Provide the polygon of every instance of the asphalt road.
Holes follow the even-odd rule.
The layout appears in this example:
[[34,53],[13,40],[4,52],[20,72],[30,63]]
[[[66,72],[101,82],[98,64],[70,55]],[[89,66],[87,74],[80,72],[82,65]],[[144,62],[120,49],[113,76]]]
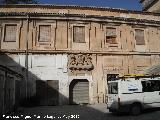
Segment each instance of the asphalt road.
[[7,115],[3,116],[2,120],[42,120],[160,120],[160,110],[152,111],[147,111],[142,114],[138,116],[131,116],[127,114],[117,115],[115,115],[109,112],[107,108],[106,110],[106,104],[98,104],[96,105],[88,105],[84,106],[74,105],[56,106],[43,106],[23,108],[19,108],[17,112],[9,116],[10,115]]

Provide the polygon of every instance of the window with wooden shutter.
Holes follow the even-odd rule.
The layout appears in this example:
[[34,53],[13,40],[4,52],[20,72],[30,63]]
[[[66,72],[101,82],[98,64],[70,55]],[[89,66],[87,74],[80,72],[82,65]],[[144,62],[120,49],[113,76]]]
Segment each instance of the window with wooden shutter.
[[80,43],[85,43],[85,26],[74,26],[73,29],[73,42]]
[[118,44],[117,43],[116,36],[117,38],[116,33],[116,28],[106,28],[106,43],[114,44]]
[[16,42],[16,37],[17,29],[17,25],[5,25],[5,31],[4,32],[5,34],[4,38],[4,42]]
[[138,29],[135,30],[135,35],[136,45],[145,45],[144,32],[144,30]]
[[38,41],[41,42],[50,42],[51,40],[51,25],[40,25],[39,28],[39,37]]

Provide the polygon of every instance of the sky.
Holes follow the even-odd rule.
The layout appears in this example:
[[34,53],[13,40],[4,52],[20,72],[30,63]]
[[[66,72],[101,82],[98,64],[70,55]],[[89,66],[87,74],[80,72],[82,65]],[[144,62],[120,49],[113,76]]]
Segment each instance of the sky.
[[92,6],[105,7],[120,8],[131,10],[141,10],[141,4],[138,2],[141,0],[37,0],[40,2],[38,3],[47,4],[63,5],[73,5],[88,6]]

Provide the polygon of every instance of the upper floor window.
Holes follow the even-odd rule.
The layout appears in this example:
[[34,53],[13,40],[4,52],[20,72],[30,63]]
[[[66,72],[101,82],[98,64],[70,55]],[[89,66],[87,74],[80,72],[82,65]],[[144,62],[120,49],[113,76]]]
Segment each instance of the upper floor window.
[[51,25],[40,25],[39,28],[39,37],[38,41],[41,42],[50,42],[51,40]]
[[80,43],[85,43],[85,26],[74,26],[73,29],[73,42]]
[[114,44],[118,44],[117,43],[116,36],[117,38],[116,32],[116,28],[107,27],[106,30],[106,43]]
[[17,29],[17,25],[5,25],[4,38],[4,42],[16,42],[16,37]]
[[144,30],[139,29],[135,29],[135,35],[136,45],[145,45],[144,32]]

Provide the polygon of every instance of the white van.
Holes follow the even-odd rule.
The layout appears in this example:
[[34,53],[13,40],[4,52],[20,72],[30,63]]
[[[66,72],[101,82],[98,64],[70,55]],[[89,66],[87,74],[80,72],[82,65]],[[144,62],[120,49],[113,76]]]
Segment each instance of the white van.
[[122,78],[110,81],[108,81],[108,101],[107,106],[110,112],[129,112],[133,115],[137,115],[141,113],[143,109],[149,108],[160,107],[160,77],[157,77],[153,78],[149,77],[147,78],[143,77],[138,79],[134,78],[128,78],[122,79]]

